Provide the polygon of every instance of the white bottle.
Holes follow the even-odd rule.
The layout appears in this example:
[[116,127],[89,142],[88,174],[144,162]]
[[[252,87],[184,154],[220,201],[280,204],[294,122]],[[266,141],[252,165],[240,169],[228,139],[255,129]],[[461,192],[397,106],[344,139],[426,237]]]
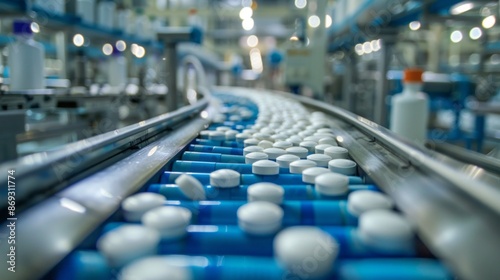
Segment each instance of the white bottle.
[[118,52],[120,51],[114,50],[112,56],[108,62],[108,81],[110,86],[122,89],[126,87],[127,81],[127,61],[125,57]]
[[77,0],[76,5],[76,14],[82,18],[84,22],[89,23],[94,23],[95,21],[95,0]]
[[419,145],[424,145],[425,143],[427,131],[427,126],[429,115],[428,99],[426,94],[421,92],[422,84],[422,75],[423,71],[419,69],[407,69],[404,73],[404,89],[402,93],[394,95],[391,101],[392,105],[391,112],[390,129],[399,135]]
[[97,23],[98,25],[107,29],[113,29],[114,27],[116,4],[113,0],[104,0],[98,3],[98,21]]
[[13,26],[13,32],[16,38],[14,43],[10,44],[8,48],[9,56],[8,56],[10,76],[10,90],[13,91],[17,90],[40,89],[45,88],[45,72],[44,61],[45,53],[43,45],[35,41],[33,38],[30,21],[14,21]]

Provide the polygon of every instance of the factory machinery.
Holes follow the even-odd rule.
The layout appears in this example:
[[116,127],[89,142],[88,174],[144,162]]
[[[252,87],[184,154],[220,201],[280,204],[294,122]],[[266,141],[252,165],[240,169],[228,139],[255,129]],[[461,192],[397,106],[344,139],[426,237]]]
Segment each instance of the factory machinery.
[[500,274],[500,222],[499,164],[495,161],[479,157],[464,157],[460,161],[408,143],[377,124],[339,108],[299,96],[263,90],[223,87],[214,87],[195,103],[132,125],[67,145],[56,151],[29,155],[0,166],[2,176],[2,214],[6,221],[1,227],[2,279],[407,279],[497,279]]

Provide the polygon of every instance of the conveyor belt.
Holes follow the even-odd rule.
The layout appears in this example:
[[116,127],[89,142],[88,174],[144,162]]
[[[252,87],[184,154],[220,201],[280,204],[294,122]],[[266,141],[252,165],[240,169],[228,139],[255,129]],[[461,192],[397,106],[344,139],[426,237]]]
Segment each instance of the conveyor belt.
[[[301,174],[292,174],[288,168],[280,167],[278,175],[256,175],[251,164],[245,163],[243,139],[207,139],[207,134],[199,131],[228,127],[239,132],[252,128],[255,122],[270,124],[259,115],[263,109],[256,106],[264,95],[258,95],[256,91],[233,88],[217,88],[217,97],[223,104],[216,114],[211,107],[173,132],[106,168],[71,185],[64,190],[21,213],[18,224],[18,279],[29,279],[46,274],[45,278],[72,279],[112,279],[120,277],[119,267],[113,267],[95,247],[101,237],[130,223],[125,221],[119,206],[124,198],[138,192],[162,193],[167,199],[164,205],[188,208],[192,214],[191,224],[187,229],[187,237],[174,241],[163,240],[157,247],[163,264],[180,267],[195,279],[274,279],[291,277],[307,279],[311,274],[291,271],[275,260],[276,253],[273,249],[274,234],[263,236],[247,235],[238,223],[237,210],[247,203],[248,187],[259,182],[272,182],[284,187],[283,227],[288,228],[300,225],[315,226],[335,239],[339,245],[338,257],[325,276],[329,279],[452,279],[456,275],[468,279],[493,279],[500,272],[496,264],[500,241],[497,209],[483,198],[484,189],[493,198],[499,194],[486,183],[463,177],[451,178],[457,173],[410,146],[391,138],[382,128],[341,110],[308,100],[270,92],[265,93],[286,104],[301,104],[311,111],[319,110],[329,118],[328,126],[334,131],[338,145],[348,149],[350,158],[357,163],[359,169],[348,177],[348,193],[335,196],[323,195],[311,182],[305,182]],[[415,226],[416,235],[409,250],[388,252],[371,247],[359,237],[358,218],[349,211],[346,198],[352,193],[366,190],[390,195],[396,203],[395,212],[401,211]],[[185,173],[190,174],[202,183],[207,199],[202,201],[190,201],[176,184],[176,178]],[[239,186],[235,188],[221,188],[210,185],[210,173],[220,169],[231,169],[240,172]],[[480,189],[471,191],[457,182],[456,178],[477,184]],[[244,118],[237,117],[242,107],[253,113]],[[308,115],[300,119],[307,123]]]

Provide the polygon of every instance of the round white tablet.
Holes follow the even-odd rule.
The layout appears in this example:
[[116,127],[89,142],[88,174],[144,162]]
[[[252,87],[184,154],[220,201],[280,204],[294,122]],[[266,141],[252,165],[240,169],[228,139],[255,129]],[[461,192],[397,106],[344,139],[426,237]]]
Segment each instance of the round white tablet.
[[302,159],[304,159],[307,157],[308,153],[308,149],[301,147],[291,147],[286,149],[287,154],[290,154],[295,155]]
[[263,152],[253,152],[246,155],[245,156],[245,163],[248,164],[252,164],[260,160],[267,160],[269,155]]
[[[279,141],[283,141],[287,139],[287,136],[281,133],[277,134],[273,134],[271,137],[272,141],[279,142]],[[291,143],[290,144],[291,146]]]
[[199,132],[200,138],[203,139],[208,139],[209,135],[212,131],[210,130],[203,130]]
[[160,241],[160,234],[154,229],[141,225],[124,225],[105,234],[97,240],[97,249],[104,255],[111,267],[121,267],[137,259],[156,254],[158,245]]
[[244,147],[255,146],[257,146],[260,141],[254,138],[248,138],[250,139],[246,139],[242,142],[244,143]]
[[289,168],[290,163],[301,159],[298,156],[290,154],[284,154],[286,155],[282,155],[276,158],[276,162],[278,163],[280,167],[287,168]]
[[252,137],[252,135],[250,134],[244,133],[240,133],[235,136],[237,142],[242,143],[243,143],[244,140]]
[[324,154],[324,150],[327,148],[332,147],[332,145],[328,144],[319,144],[315,146],[315,153],[320,154]]
[[337,257],[339,250],[339,246],[336,240],[329,234],[316,227],[308,226],[297,226],[284,229],[276,236],[273,243],[274,255],[278,262],[285,270],[294,271],[301,267],[301,271],[306,271],[308,278],[322,278],[329,274],[334,268],[334,263]]
[[[295,136],[297,135],[293,136],[292,136],[285,140],[292,143],[294,147],[295,146],[299,146],[300,142],[302,142],[302,138],[299,136]],[[295,133],[295,131],[290,131],[291,133]]]
[[273,147],[275,148],[286,149],[291,147],[294,145],[290,142],[286,141],[278,141],[274,143],[273,142]]
[[367,190],[359,190],[349,194],[347,204],[348,210],[351,214],[355,216],[359,216],[365,212],[370,210],[381,209],[389,209],[393,208],[394,204],[392,200],[386,195],[378,192]]
[[273,144],[273,142],[267,140],[263,140],[259,142],[258,145],[258,146],[264,148],[262,149],[272,148]]
[[316,163],[318,167],[328,167],[328,164],[330,160],[332,160],[333,159],[329,156],[324,154],[312,154],[307,156],[307,159],[312,161]]
[[414,236],[411,224],[405,217],[395,212],[387,210],[374,210],[363,213],[359,218],[358,233],[362,242],[371,248],[381,252],[395,253],[396,252],[407,252],[411,250],[414,245]]
[[342,147],[334,146],[332,147],[327,148],[324,150],[324,154],[328,155],[334,159],[348,159],[349,157],[348,150]]
[[267,160],[260,160],[253,163],[252,164],[252,173],[258,175],[275,175],[279,174],[279,164],[273,161]]
[[335,196],[347,194],[349,190],[348,186],[349,184],[349,179],[347,176],[330,172],[325,174],[320,175],[315,178],[315,187],[317,192],[323,195],[330,196]]
[[237,115],[232,115],[229,117],[229,121],[236,122],[240,122],[242,120],[241,116]]
[[261,140],[268,140],[268,141],[272,140],[271,137],[271,135],[266,133],[259,132],[258,133],[252,134],[253,138],[263,141]]
[[234,141],[236,138],[236,136],[239,132],[235,130],[229,130],[225,132],[225,140],[228,141]]
[[262,201],[256,201],[254,202],[250,202],[242,206],[237,210],[238,224],[243,231],[250,234],[259,235],[271,235],[278,231],[281,227],[284,214],[282,208],[273,203]]
[[323,167],[312,167],[305,169],[302,173],[302,180],[304,183],[315,184],[315,178],[320,175],[323,174],[327,173],[331,173],[332,172],[328,169]]
[[269,135],[270,138],[275,132],[275,130],[269,127],[265,127],[261,129],[260,132],[265,134]]
[[225,139],[225,133],[220,131],[214,131],[210,132],[208,138],[210,139],[208,140],[219,141],[224,141]]
[[243,150],[243,156],[245,156],[250,153],[255,152],[263,152],[263,148],[258,146],[248,146],[250,147],[245,147]]
[[318,130],[317,128],[317,133],[329,133],[334,134],[334,131],[330,128],[319,128]]
[[267,154],[269,158],[269,159],[274,160],[278,157],[282,155],[286,154],[286,151],[282,149],[278,148],[267,148],[266,150],[265,148],[263,152]]
[[141,219],[143,214],[152,209],[163,205],[166,199],[163,195],[155,193],[147,192],[143,192],[131,196],[123,200],[121,206],[124,213],[124,217],[126,221],[131,222],[139,222]]
[[241,132],[244,133],[252,134],[252,135],[258,132],[258,130],[254,129],[246,129]]
[[164,256],[155,256],[153,257],[149,257],[138,260],[131,263],[122,269],[118,277],[119,280],[135,280],[139,279],[148,280],[162,280],[166,279],[173,280],[192,280],[193,278],[192,272],[188,266],[182,266],[172,265],[172,259]]
[[151,210],[144,214],[142,218],[142,223],[146,226],[150,228],[156,229],[160,234],[163,239],[177,239],[185,236],[186,232],[186,227],[190,224],[192,213],[191,215],[191,211],[186,208],[174,206],[163,206]]
[[240,184],[240,173],[236,171],[229,169],[221,169],[210,173],[210,185],[214,187],[225,188],[238,187]]
[[225,132],[231,130],[231,128],[227,126],[220,126],[216,128],[216,131]]
[[185,174],[180,175],[175,181],[182,193],[187,197],[192,200],[205,200],[206,198],[206,194],[202,184],[195,178],[193,176]]
[[311,141],[316,143],[317,146],[319,140],[323,137],[319,136],[316,136],[312,135],[310,136],[308,136],[304,138],[304,141]]
[[333,146],[338,146],[338,145],[336,141],[333,137],[323,137],[325,138],[321,138],[318,142],[318,144],[329,144]]
[[357,165],[354,161],[346,159],[334,159],[328,162],[328,168],[333,172],[351,176],[355,175],[357,170]]
[[250,185],[247,190],[247,197],[248,201],[265,201],[280,205],[283,201],[284,189],[282,186],[272,183],[264,182],[260,182],[262,183],[258,183]]
[[301,174],[305,169],[313,167],[316,167],[316,163],[312,161],[308,160],[300,160],[290,163],[289,168],[290,173],[295,174]]

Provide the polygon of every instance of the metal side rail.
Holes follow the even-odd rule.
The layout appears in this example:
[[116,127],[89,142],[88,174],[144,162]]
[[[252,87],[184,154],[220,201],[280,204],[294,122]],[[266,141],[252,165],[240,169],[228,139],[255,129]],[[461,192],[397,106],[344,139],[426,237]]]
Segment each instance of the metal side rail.
[[[15,161],[0,165],[0,174],[6,174],[10,170],[15,170],[16,186],[16,202],[17,206],[34,195],[46,191],[55,185],[68,183],[66,181],[101,162],[123,152],[152,137],[176,126],[186,119],[196,115],[206,108],[209,102],[209,97],[207,96],[192,105],[183,107],[175,111],[168,113],[119,129],[67,145],[61,149],[53,152],[39,153],[23,157]],[[1,217],[5,217],[7,210],[7,191],[8,179],[6,175],[0,179],[0,183],[3,187],[0,191],[0,208],[2,212]]]
[[[286,93],[274,91],[274,93],[296,99],[309,109],[321,111],[338,120],[338,142],[349,150],[351,156],[377,185],[394,199],[398,207],[413,221],[420,236],[432,252],[448,263],[463,279],[496,279],[500,273],[498,262],[500,258],[500,236],[500,190],[496,184],[476,179],[473,173],[469,176],[460,170],[447,165],[438,158],[433,158],[425,149],[406,143],[385,128],[340,108],[307,98]],[[218,87],[214,92],[236,92],[231,88]],[[251,90],[238,89],[237,94],[251,96]]]
[[[163,129],[195,114],[197,115],[164,137],[138,150],[133,154],[94,174],[69,186],[62,191],[20,213],[15,221],[16,259],[16,273],[4,269],[0,270],[0,279],[36,279],[42,277],[115,212],[124,198],[136,192],[151,179],[199,133],[210,121],[214,110],[213,106],[206,107],[209,100],[205,99],[197,104],[147,121],[120,131],[118,135],[113,137],[116,132],[88,140],[83,147],[100,154],[108,147],[120,147],[112,141],[118,141],[127,146],[155,130]],[[53,158],[43,159],[37,162],[36,169],[30,173],[24,170],[24,176],[31,176],[34,181],[39,173],[51,169],[51,161],[64,160],[66,155],[79,146],[71,146]],[[8,260],[9,244],[7,244],[9,229],[6,222],[0,230],[0,250],[2,254],[0,259],[5,266]],[[27,163],[24,158],[21,163]]]

